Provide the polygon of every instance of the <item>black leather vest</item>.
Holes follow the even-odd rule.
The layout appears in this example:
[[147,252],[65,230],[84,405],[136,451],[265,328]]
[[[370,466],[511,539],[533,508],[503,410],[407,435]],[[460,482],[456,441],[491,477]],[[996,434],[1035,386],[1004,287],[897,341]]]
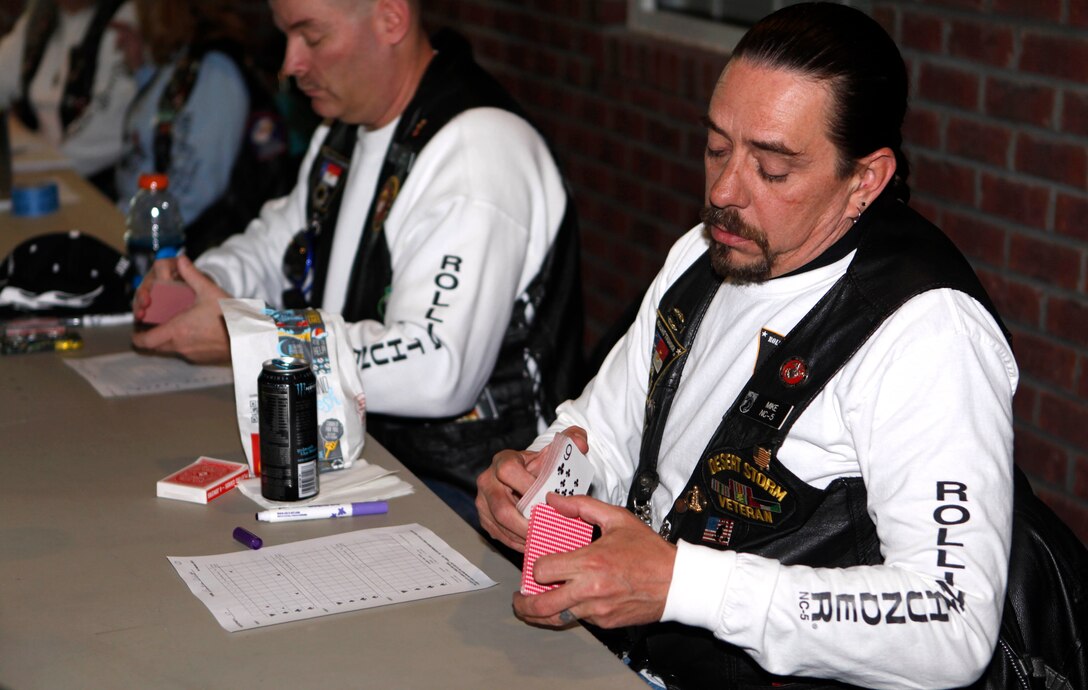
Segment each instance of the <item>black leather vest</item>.
[[[669,512],[660,531],[667,539],[762,555],[785,563],[829,568],[882,563],[875,527],[866,513],[866,489],[860,477],[838,479],[821,491],[795,477],[779,451],[792,425],[827,382],[890,314],[914,295],[937,288],[951,288],[971,295],[1001,321],[969,264],[942,233],[909,208],[885,195],[861,218],[857,252],[845,274],[757,368],[711,437],[686,487]],[[627,506],[642,517],[657,483],[657,453],[668,412],[704,310],[720,284],[704,255],[669,290],[660,302],[640,464]],[[803,687],[844,687],[828,681],[774,677],[762,670],[744,652],[713,637],[709,631],[676,624],[656,624],[634,631],[634,656],[678,687],[765,687],[773,683],[796,683]]]

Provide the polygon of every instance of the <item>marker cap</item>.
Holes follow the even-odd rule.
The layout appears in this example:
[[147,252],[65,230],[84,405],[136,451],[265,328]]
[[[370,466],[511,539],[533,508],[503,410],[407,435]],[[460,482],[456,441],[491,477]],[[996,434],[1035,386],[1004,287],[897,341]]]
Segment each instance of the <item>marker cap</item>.
[[254,550],[262,548],[263,540],[258,536],[239,526],[234,529],[233,534],[233,538],[244,545]]

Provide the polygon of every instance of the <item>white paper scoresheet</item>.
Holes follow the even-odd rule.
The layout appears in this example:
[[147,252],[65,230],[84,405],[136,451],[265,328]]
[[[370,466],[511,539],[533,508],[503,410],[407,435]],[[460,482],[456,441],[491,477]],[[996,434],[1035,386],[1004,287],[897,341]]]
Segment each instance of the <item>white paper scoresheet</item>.
[[497,584],[427,528],[414,524],[355,531],[254,550],[204,557],[167,557],[193,593],[204,603],[226,631],[236,631],[397,603],[488,588]]
[[132,351],[93,357],[66,359],[65,363],[86,379],[105,398],[165,393],[230,384],[234,381],[231,368],[224,366],[203,366],[193,365],[179,359],[168,357],[140,355]]

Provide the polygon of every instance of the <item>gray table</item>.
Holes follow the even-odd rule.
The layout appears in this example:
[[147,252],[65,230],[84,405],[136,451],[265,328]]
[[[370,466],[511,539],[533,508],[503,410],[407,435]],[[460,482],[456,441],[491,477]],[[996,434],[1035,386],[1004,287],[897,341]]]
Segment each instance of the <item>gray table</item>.
[[[513,617],[510,606],[520,573],[405,470],[401,474],[417,487],[414,495],[393,500],[385,516],[258,525],[252,517],[256,505],[235,491],[206,506],[155,498],[155,481],[201,455],[244,461],[232,413],[232,387],[125,399],[103,399],[55,353],[0,357],[0,689],[15,690],[38,688],[497,688],[645,688],[643,684],[584,630],[551,631],[529,627]],[[491,589],[232,633],[223,630],[202,603],[190,593],[167,559],[167,555],[206,555],[240,550],[230,533],[238,524],[258,532],[268,546],[351,530],[409,523],[424,524],[500,583]],[[118,352],[128,345],[124,329],[85,330],[86,348],[72,357]],[[363,453],[373,463],[392,468],[404,468],[371,439]]]

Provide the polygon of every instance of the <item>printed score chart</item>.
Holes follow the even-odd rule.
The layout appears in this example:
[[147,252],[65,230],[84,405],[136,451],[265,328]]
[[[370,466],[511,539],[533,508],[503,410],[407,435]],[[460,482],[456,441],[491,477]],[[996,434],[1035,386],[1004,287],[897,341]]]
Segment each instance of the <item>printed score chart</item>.
[[362,530],[260,549],[203,557],[167,557],[193,593],[204,603],[222,627],[231,632],[362,609],[488,588],[497,584],[427,528],[414,524]]

